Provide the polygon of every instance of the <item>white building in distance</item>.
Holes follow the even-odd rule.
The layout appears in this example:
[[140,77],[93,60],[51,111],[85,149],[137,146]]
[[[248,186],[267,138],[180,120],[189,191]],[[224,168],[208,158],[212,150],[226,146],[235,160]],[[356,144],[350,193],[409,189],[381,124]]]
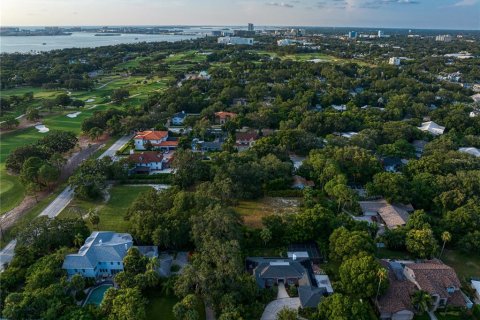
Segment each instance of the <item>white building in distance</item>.
[[217,43],[219,44],[232,45],[252,45],[255,43],[254,42],[253,38],[233,37],[228,36],[226,37],[220,37],[217,39]]
[[435,39],[436,41],[447,42],[451,42],[453,39],[454,38],[450,35],[439,35],[438,36],[437,35]]
[[401,59],[397,57],[391,57],[389,60],[389,64],[392,65],[399,66],[401,63]]

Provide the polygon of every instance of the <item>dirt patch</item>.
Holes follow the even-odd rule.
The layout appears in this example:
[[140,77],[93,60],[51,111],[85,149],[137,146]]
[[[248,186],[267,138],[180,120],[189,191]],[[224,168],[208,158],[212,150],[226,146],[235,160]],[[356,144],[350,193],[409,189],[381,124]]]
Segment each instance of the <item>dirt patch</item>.
[[262,218],[273,214],[277,215],[292,214],[298,212],[298,209],[301,204],[301,198],[266,197],[261,199],[253,201],[240,201],[235,209],[242,217],[245,225],[254,228],[262,228]]

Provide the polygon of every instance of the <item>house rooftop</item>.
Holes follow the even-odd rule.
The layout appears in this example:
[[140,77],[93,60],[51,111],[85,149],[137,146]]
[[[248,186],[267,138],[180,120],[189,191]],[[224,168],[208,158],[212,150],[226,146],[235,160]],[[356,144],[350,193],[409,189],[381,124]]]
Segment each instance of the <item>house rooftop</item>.
[[426,121],[428,122],[423,122],[422,124],[418,129],[425,132],[429,132],[434,135],[440,135],[444,133],[445,127],[439,125],[432,121]]
[[160,162],[163,160],[163,156],[161,153],[154,151],[147,151],[139,153],[134,153],[129,155],[129,160],[135,163],[139,163],[146,164],[156,162]]
[[134,139],[151,140],[160,140],[165,138],[168,137],[168,131],[155,131],[149,130],[147,131],[142,131],[138,132],[134,138]]
[[480,149],[473,147],[462,147],[457,151],[464,153],[466,153],[472,155],[476,157],[480,157]]
[[452,304],[456,304],[465,305],[463,298],[459,299],[453,294],[449,294],[446,289],[450,287],[460,288],[461,284],[454,270],[450,267],[437,259],[433,259],[420,263],[407,264],[405,268],[409,268],[414,274],[415,280],[421,289],[433,294],[437,294],[442,298],[450,298]]
[[221,111],[219,112],[215,112],[215,117],[222,118],[222,119],[225,118],[229,117],[232,118],[236,117],[237,115],[236,113],[230,112]]
[[95,267],[99,261],[118,262],[122,261],[128,249],[132,246],[133,242],[132,235],[125,233],[117,233],[109,231],[99,231],[97,232],[93,232],[85,241],[84,245],[79,250],[77,254],[70,254],[66,256],[63,265],[62,269],[90,269]]
[[374,212],[378,213],[378,214],[386,224],[387,228],[392,229],[402,226],[406,224],[409,218],[409,212],[414,210],[411,205],[395,204],[389,204],[386,200],[382,199],[383,200],[371,201],[360,201],[359,203],[362,210],[363,214]]
[[[378,300],[378,306],[380,313],[395,313],[404,310],[415,311],[411,302],[411,296],[416,289],[415,285],[404,277],[403,276],[403,267],[398,263],[385,260],[381,260],[380,262],[384,268],[388,271],[389,286],[387,290]],[[401,278],[398,274],[402,274]]]

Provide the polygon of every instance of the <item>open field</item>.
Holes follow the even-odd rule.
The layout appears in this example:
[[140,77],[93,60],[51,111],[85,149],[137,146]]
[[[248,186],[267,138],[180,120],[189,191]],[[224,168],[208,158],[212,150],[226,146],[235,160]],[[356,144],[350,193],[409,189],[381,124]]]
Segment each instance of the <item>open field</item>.
[[[89,210],[96,210],[100,217],[99,230],[114,230],[117,232],[128,232],[128,222],[124,220],[128,208],[138,196],[142,192],[148,191],[151,187],[145,186],[134,187],[128,186],[113,186],[109,191],[110,197],[107,202],[101,200],[92,202],[88,201],[75,199],[60,213],[59,217],[74,216],[85,216]],[[94,226],[89,224],[89,227],[93,230]]]
[[274,214],[287,214],[296,212],[301,200],[298,198],[265,197],[257,200],[239,201],[238,205],[234,208],[242,217],[245,225],[255,228],[262,228],[262,218]]

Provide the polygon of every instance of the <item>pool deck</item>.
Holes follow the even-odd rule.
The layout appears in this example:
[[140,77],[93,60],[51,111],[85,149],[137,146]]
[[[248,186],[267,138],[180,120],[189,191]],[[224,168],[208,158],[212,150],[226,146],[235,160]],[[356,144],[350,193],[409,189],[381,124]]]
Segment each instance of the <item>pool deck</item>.
[[[97,303],[93,301],[89,302],[89,298],[90,299],[93,292],[99,288],[106,286],[110,287],[114,287],[114,283],[109,281],[106,281],[90,288],[86,298],[85,299],[82,305],[82,307],[86,306],[88,304],[94,304],[99,305],[101,302],[101,301],[97,304]],[[103,292],[102,299],[103,301],[103,296],[106,290],[108,290],[108,288]]]

